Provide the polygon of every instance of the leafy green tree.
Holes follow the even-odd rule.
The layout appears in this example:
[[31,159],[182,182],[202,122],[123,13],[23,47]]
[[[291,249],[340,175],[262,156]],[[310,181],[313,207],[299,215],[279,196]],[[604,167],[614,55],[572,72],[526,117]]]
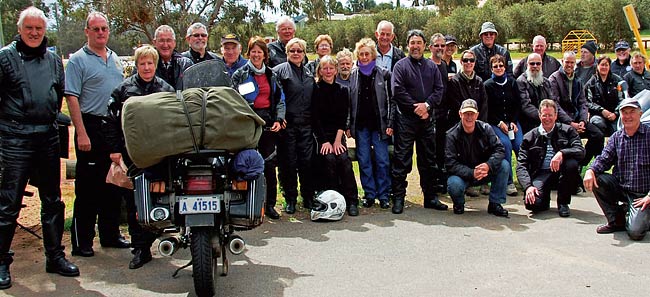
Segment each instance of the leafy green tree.
[[545,10],[541,3],[531,1],[527,1],[523,3],[518,3],[508,7],[504,8],[502,15],[504,16],[506,26],[509,38],[518,38],[523,40],[527,43],[531,43],[533,38],[538,35],[548,36],[549,32],[543,22],[543,18]]
[[435,3],[439,9],[439,13],[443,16],[448,16],[454,11],[458,8],[465,7],[476,7],[479,1],[475,0],[436,0]]

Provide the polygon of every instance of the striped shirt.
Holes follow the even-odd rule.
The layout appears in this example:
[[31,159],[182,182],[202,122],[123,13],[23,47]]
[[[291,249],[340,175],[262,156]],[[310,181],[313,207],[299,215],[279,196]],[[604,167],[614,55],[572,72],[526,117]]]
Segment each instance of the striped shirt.
[[642,123],[635,134],[631,137],[627,136],[624,130],[617,131],[610,137],[608,142],[601,155],[597,156],[591,167],[596,174],[602,173],[614,166],[613,172],[614,176],[618,179],[622,188],[628,191],[643,193],[648,193],[650,190],[650,128]]

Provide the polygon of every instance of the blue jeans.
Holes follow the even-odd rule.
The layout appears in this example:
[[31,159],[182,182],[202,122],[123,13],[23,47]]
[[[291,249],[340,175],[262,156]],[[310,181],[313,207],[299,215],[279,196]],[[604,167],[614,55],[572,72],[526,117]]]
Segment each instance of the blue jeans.
[[505,160],[510,164],[509,168],[510,168],[508,180],[508,184],[513,184],[512,159],[512,151],[514,150],[515,154],[518,154],[520,146],[523,140],[523,134],[521,126],[518,121],[516,123],[518,130],[515,134],[515,139],[510,141],[508,134],[503,132],[498,126],[491,125],[495,133],[504,147],[505,151]]
[[450,175],[447,180],[448,192],[450,195],[454,205],[463,205],[465,202],[465,189],[469,186],[473,186],[491,183],[489,198],[489,202],[501,204],[506,203],[506,190],[508,178],[508,174],[511,170],[509,164],[506,160],[502,160],[501,165],[496,172],[492,172],[485,178],[479,181],[474,180],[471,182],[467,182],[460,177],[455,175]]
[[[365,198],[370,199],[378,198],[383,201],[389,201],[389,192],[391,185],[391,180],[389,174],[389,170],[390,166],[388,148],[388,140],[382,140],[379,131],[370,131],[364,128],[356,131],[356,155],[358,160],[359,166],[361,184],[364,191]],[[375,163],[374,165],[371,156],[374,150]]]

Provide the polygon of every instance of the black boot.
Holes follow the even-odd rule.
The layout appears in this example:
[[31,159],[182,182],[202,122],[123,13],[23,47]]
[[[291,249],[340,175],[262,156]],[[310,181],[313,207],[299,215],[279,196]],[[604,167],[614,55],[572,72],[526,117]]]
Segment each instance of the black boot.
[[395,214],[400,214],[403,212],[404,204],[404,198],[399,198],[395,197],[392,209],[392,213]]
[[135,248],[132,252],[134,255],[133,259],[130,261],[129,265],[129,269],[137,269],[141,267],[152,260],[152,255],[149,249],[137,248]]
[[56,273],[63,276],[79,276],[79,271],[78,267],[74,264],[70,262],[64,257],[60,257],[55,259],[46,259],[46,272],[51,273]]
[[288,201],[286,205],[285,213],[286,212],[288,214],[294,214],[296,210],[296,202],[294,201]]
[[279,219],[280,217],[280,216],[273,206],[269,205],[267,205],[265,210],[266,216],[267,216],[272,219]]
[[304,198],[303,196],[303,206],[305,210],[309,210],[310,211],[313,207],[313,199],[312,197]]
[[10,268],[9,270],[10,265],[13,261],[13,251],[10,250],[8,253],[0,258],[0,290],[6,289],[11,287],[11,281]]

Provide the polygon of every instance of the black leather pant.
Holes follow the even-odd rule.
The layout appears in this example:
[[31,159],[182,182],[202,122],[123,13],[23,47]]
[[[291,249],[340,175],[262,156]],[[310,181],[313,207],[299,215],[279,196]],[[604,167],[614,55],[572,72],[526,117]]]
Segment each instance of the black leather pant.
[[143,228],[139,223],[137,219],[137,209],[135,204],[134,191],[129,189],[121,188],[120,187],[119,191],[121,195],[125,200],[126,204],[128,228],[128,231],[131,237],[132,248],[138,248],[142,249],[149,250],[152,244],[157,238],[160,234]]
[[581,138],[587,138],[587,142],[585,146],[585,157],[580,163],[581,166],[585,166],[588,165],[592,158],[598,155],[602,152],[604,145],[604,133],[595,125],[589,122],[585,123],[585,131],[579,134]]
[[346,201],[347,206],[354,205],[358,205],[358,193],[357,186],[353,170],[351,161],[346,151],[340,155],[336,155],[332,153],[325,155],[320,155],[323,159],[325,172],[324,177],[324,182],[325,190],[332,189],[342,194]]
[[315,188],[314,178],[312,169],[313,165],[315,140],[310,125],[300,125],[292,124],[280,132],[280,140],[278,144],[279,160],[279,177],[285,198],[287,202],[296,202],[298,194],[298,175],[300,178],[300,187],[302,199],[313,199]]
[[262,134],[258,144],[259,151],[261,155],[265,160],[264,167],[264,172],[266,183],[266,204],[269,208],[275,206],[277,199],[277,178],[276,174],[277,160],[278,159],[276,147],[278,135],[278,132],[264,131]]
[[566,158],[560,166],[560,171],[556,172],[552,172],[551,170],[541,170],[532,178],[532,185],[538,189],[539,195],[536,199],[534,204],[525,203],[526,209],[533,211],[539,211],[548,209],[550,205],[550,194],[553,189],[557,189],[557,204],[571,204],[571,196],[580,182],[578,168],[578,161],[574,159]]
[[412,168],[413,145],[415,142],[417,153],[417,166],[420,177],[420,185],[425,199],[433,199],[435,192],[435,180],[440,179],[442,173],[435,163],[436,150],[434,122],[429,118],[426,120],[422,120],[413,116],[407,116],[400,114],[395,114],[394,133],[395,137],[394,150],[394,156],[392,164],[392,193],[395,199],[404,199],[406,194],[406,190],[408,183],[406,180],[407,175],[411,172]]
[[37,133],[26,135],[7,132],[0,132],[0,263],[9,264],[13,261],[10,249],[15,231],[24,193],[28,180],[34,178],[38,174],[38,181],[35,185],[38,189],[41,202],[41,221],[45,254],[47,258],[53,260],[64,256],[63,247],[61,243],[64,225],[64,214],[65,206],[61,199],[60,180],[59,138],[57,130],[53,127],[45,133]]
[[[639,208],[634,208],[633,203],[634,199],[646,196],[648,192],[642,193],[638,193],[625,190],[620,186],[620,183],[614,175],[604,173],[597,176],[598,188],[594,187],[593,192],[606,218],[609,223],[614,223],[616,219],[617,215],[627,212],[626,228],[630,238],[634,240],[642,240],[650,228],[650,208],[643,211]],[[623,202],[623,205],[619,205],[619,202]]]
[[121,199],[116,186],[109,184],[105,181],[111,162],[101,131],[101,117],[89,115],[83,115],[84,125],[91,142],[91,151],[79,151],[76,134],[74,140],[77,160],[76,169],[74,210],[71,231],[71,238],[73,249],[92,247],[95,234],[95,224],[97,221],[100,241],[111,241],[120,236],[119,227],[119,219]]

